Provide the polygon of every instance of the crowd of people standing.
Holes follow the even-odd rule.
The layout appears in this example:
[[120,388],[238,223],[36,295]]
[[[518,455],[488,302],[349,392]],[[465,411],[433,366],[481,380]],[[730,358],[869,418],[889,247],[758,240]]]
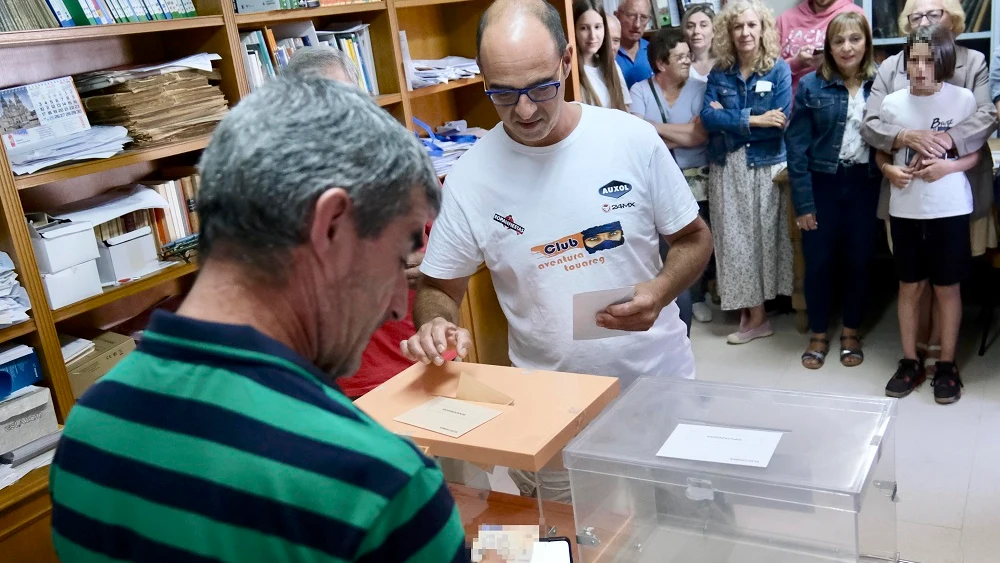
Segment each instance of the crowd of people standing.
[[[871,28],[861,8],[850,0],[806,0],[777,17],[759,0],[732,0],[716,15],[708,3],[692,5],[678,26],[646,34],[652,14],[648,0],[622,0],[613,16],[592,0],[580,0],[573,5],[586,102],[625,110],[651,123],[672,154],[713,233],[714,256],[701,279],[677,300],[686,323],[713,319],[706,298],[714,298],[724,311],[741,311],[739,328],[727,337],[730,344],[744,344],[773,334],[764,303],[793,291],[790,208],[801,235],[810,336],[801,364],[810,369],[822,368],[830,351],[831,300],[836,288],[843,292],[839,361],[851,368],[865,361],[860,329],[867,309],[869,267],[878,244],[879,220],[884,221],[899,283],[898,317],[903,357],[886,385],[887,396],[904,397],[931,376],[937,402],[952,403],[961,397],[962,381],[954,359],[962,310],[960,286],[971,274],[973,258],[996,244],[996,228],[992,218],[994,177],[987,140],[996,129],[1000,90],[1000,53],[995,54],[992,76],[985,55],[954,42],[965,29],[965,14],[957,0],[908,0],[899,17],[899,27],[909,37],[904,50],[876,65]],[[620,47],[616,50],[591,24],[617,25],[621,26]],[[786,169],[791,190],[782,190],[773,180]]]

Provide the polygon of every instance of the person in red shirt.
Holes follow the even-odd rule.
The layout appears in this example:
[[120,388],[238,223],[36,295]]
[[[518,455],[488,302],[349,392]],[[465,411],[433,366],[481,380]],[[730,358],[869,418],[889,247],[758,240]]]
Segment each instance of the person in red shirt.
[[[406,358],[401,351],[400,342],[408,339],[416,333],[412,315],[416,285],[419,279],[419,267],[425,253],[421,250],[411,254],[407,260],[407,276],[410,287],[408,299],[407,316],[401,320],[385,322],[373,335],[367,347],[363,353],[361,366],[356,374],[338,379],[337,381],[345,395],[352,400],[359,398],[415,363]],[[429,222],[425,229],[425,245],[431,226]]]
[[787,10],[777,19],[776,26],[781,51],[780,55],[790,66],[792,73],[792,86],[793,96],[797,89],[799,80],[805,75],[818,68],[823,59],[822,51],[827,27],[832,19],[843,12],[848,11],[864,14],[863,8],[857,5],[851,0],[802,0],[799,4]]
[[[363,353],[361,367],[354,375],[336,380],[345,395],[352,400],[362,396],[414,364],[401,353],[400,342],[407,340],[416,333],[412,317],[415,289],[420,275],[419,270],[424,254],[423,250],[410,254],[407,261],[407,276],[410,286],[406,318],[396,321],[385,322],[372,336],[368,346]],[[358,72],[353,62],[337,49],[329,47],[309,47],[297,51],[284,70],[284,74],[305,77],[322,77],[348,84],[358,85]],[[425,245],[430,228],[429,222],[425,229]]]

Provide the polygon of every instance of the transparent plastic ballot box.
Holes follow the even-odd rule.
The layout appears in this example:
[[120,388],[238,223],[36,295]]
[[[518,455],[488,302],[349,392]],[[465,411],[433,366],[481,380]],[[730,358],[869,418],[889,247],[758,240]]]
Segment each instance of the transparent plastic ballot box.
[[564,449],[564,463],[570,474],[577,538],[582,562],[759,563],[897,562],[896,538],[894,428],[896,405],[893,399],[805,393],[645,376],[637,381]]

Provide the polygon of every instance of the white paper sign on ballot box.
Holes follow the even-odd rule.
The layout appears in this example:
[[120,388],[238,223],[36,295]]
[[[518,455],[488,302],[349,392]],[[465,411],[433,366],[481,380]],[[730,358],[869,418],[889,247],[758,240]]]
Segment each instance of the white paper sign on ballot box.
[[687,460],[766,468],[784,432],[746,429],[680,423],[675,428],[656,456]]

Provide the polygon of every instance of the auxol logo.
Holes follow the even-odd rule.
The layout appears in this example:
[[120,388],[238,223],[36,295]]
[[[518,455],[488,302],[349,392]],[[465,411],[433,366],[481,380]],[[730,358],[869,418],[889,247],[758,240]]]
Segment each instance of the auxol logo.
[[513,219],[511,215],[504,217],[499,214],[494,214],[493,220],[499,223],[510,230],[514,231],[519,235],[524,234],[524,227],[516,223]]
[[628,208],[632,208],[636,206],[636,202],[628,202],[626,203],[621,203],[612,205],[610,204],[603,204],[602,208],[604,212],[608,212],[615,211]]
[[632,190],[632,186],[628,183],[620,181],[613,181],[603,186],[598,190],[600,195],[607,197],[618,199],[630,192]]

